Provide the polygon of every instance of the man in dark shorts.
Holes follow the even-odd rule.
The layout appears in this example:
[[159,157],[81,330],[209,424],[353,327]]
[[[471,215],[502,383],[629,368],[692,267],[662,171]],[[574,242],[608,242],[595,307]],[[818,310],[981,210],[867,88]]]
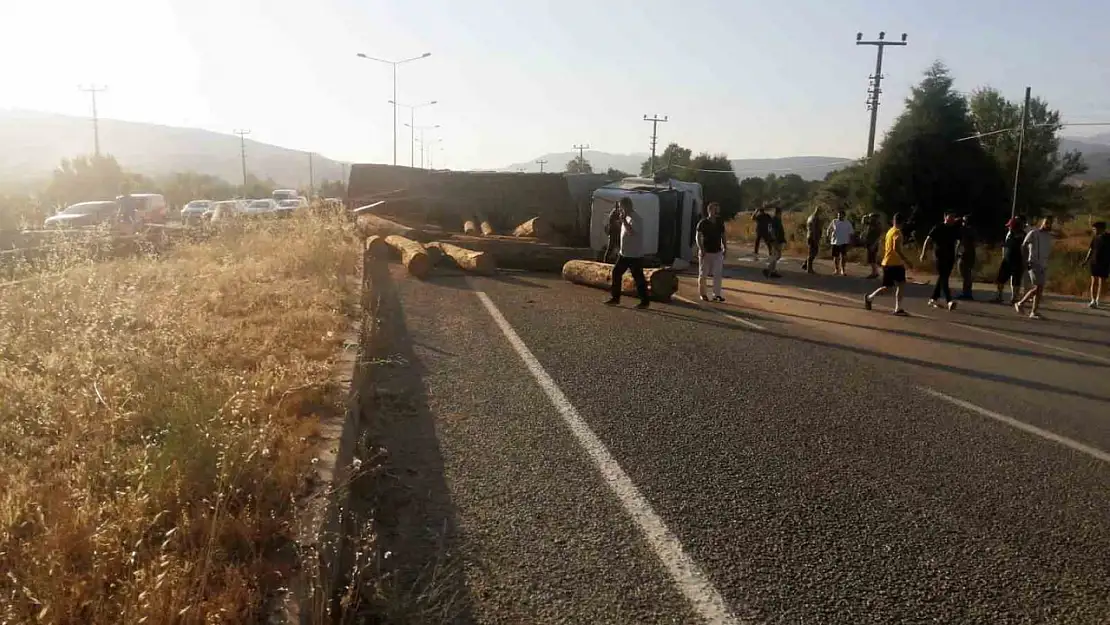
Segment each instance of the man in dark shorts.
[[962,291],[958,299],[967,300],[973,300],[973,286],[976,255],[977,235],[971,224],[971,215],[966,215],[961,219],[959,244],[957,252],[958,265],[962,281]]
[[1021,295],[1025,269],[1022,254],[1022,242],[1025,235],[1023,231],[1021,221],[1017,218],[1012,218],[1006,223],[1007,231],[1003,245],[1003,253],[995,283],[997,291],[994,303],[1003,303],[1002,295],[1005,285],[1008,281],[1011,286],[1011,294],[1010,305],[1014,304],[1020,299]]
[[892,219],[892,226],[885,235],[884,241],[882,263],[882,285],[873,292],[865,296],[865,308],[871,311],[874,298],[883,293],[889,288],[894,288],[894,314],[898,316],[909,316],[902,307],[903,288],[906,281],[906,268],[909,263],[903,249],[902,220],[901,215],[896,213]]
[[1089,264],[1091,278],[1090,289],[1091,300],[1088,307],[1094,309],[1099,309],[1101,295],[1106,281],[1110,274],[1110,233],[1106,232],[1107,226],[1106,222],[1100,221],[1093,224],[1093,237],[1086,256],[1084,260]]
[[837,217],[830,224],[828,231],[834,264],[834,275],[846,276],[846,259],[847,251],[852,242],[854,234],[854,228],[851,222],[846,220],[846,212],[842,209],[837,212]]
[[937,301],[943,294],[948,310],[955,310],[956,302],[952,299],[949,283],[950,277],[956,261],[956,248],[959,241],[960,227],[953,213],[946,212],[942,223],[934,226],[927,236],[922,246],[920,260],[924,262],[926,252],[931,242],[934,246],[936,265],[937,279],[932,296],[928,303],[929,307],[940,307]]
[[760,206],[753,215],[753,219],[755,223],[755,244],[753,256],[758,258],[758,253],[761,241],[770,246],[770,241],[766,238],[770,230],[771,217],[766,211],[765,206]]

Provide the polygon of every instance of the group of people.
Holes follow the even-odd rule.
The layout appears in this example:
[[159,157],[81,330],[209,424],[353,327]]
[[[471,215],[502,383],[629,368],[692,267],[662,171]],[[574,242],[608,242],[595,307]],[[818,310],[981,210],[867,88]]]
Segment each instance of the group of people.
[[[835,275],[846,275],[846,261],[849,248],[860,243],[867,251],[867,262],[871,267],[869,278],[881,277],[881,285],[864,297],[865,308],[870,310],[874,299],[889,289],[894,289],[894,315],[906,316],[902,303],[907,268],[912,264],[904,251],[904,220],[900,213],[893,215],[891,227],[883,234],[880,217],[874,213],[864,216],[860,237],[842,209],[825,228],[818,208],[806,220],[808,255],[803,267],[809,273],[815,273],[814,265],[822,240],[827,238],[832,248]],[[1011,304],[1019,314],[1024,314],[1024,306],[1031,302],[1030,318],[1039,319],[1053,239],[1053,216],[1043,218],[1038,227],[1025,233],[1022,221],[1016,218],[1008,220],[1002,260],[997,274],[995,302],[1001,302],[1005,283],[1011,284]],[[927,252],[932,247],[937,278],[929,305],[954,310],[958,299],[972,299],[976,258],[977,236],[969,216],[960,217],[950,211],[925,237],[918,260],[924,263]],[[607,226],[610,242],[604,258],[615,257],[609,305],[619,305],[625,271],[631,271],[640,301],[638,308],[649,308],[648,288],[643,269],[642,221],[628,197],[616,201]],[[694,229],[699,263],[698,276],[699,297],[704,301],[724,302],[722,283],[727,238],[718,202],[710,202],[706,207],[706,215]],[[760,241],[767,243],[770,257],[762,275],[769,278],[781,278],[777,270],[786,241],[781,205],[758,209],[754,215],[758,247]],[[1110,274],[1110,236],[1105,222],[1093,223],[1093,236],[1084,261],[1090,269],[1090,308],[1099,308],[1105,282]],[[960,269],[963,285],[961,294],[954,299],[948,282],[955,267]],[[712,298],[707,291],[707,278],[714,277]],[[1027,276],[1031,287],[1022,294],[1022,287]]]

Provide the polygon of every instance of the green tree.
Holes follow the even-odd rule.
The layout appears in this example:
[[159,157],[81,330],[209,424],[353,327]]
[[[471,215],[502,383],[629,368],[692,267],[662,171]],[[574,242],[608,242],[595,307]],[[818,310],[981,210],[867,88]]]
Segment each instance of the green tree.
[[735,175],[730,159],[724,154],[699,153],[689,164],[689,169],[680,170],[674,174],[675,179],[701,184],[704,202],[718,202],[721,207],[721,216],[726,220],[732,219],[744,206],[739,180]]
[[221,200],[231,199],[234,195],[236,190],[234,185],[216,176],[194,172],[179,172],[164,178],[159,186],[169,205],[177,208],[194,199]]
[[615,168],[609,167],[606,172],[606,176],[611,179],[618,180],[632,176],[628,173]]
[[765,178],[757,177],[749,177],[744,179],[739,183],[742,201],[745,210],[753,210],[763,204],[767,201],[767,182]]
[[588,160],[581,156],[572,159],[568,162],[565,169],[566,173],[593,173],[592,166]]
[[53,173],[44,194],[47,203],[62,206],[82,201],[111,200],[121,194],[129,192],[139,192],[153,187],[150,181],[142,176],[124,171],[112,155],[104,156],[80,156],[70,159],[63,159]]
[[246,187],[236,185],[241,197],[258,199],[261,198],[269,198],[278,186],[276,182],[270,178],[262,180],[252,173],[248,173]]
[[945,210],[974,215],[980,224],[1000,223],[1009,213],[1004,178],[995,160],[974,140],[961,140],[976,133],[966,98],[953,89],[953,81],[947,68],[939,61],[931,66],[907,99],[905,109],[885,136],[880,152],[875,157],[875,208],[888,215],[898,212],[910,215],[910,231],[921,231],[940,221]]
[[[670,143],[661,154],[657,155],[655,163],[655,170],[658,171],[672,166],[671,176],[676,176],[676,171],[681,171],[681,167],[690,167],[692,156],[692,150],[682,147],[676,143]],[[654,173],[651,168],[651,161],[650,158],[642,162],[640,175],[646,177],[653,177]]]
[[338,198],[342,199],[346,197],[347,189],[346,183],[339,179],[334,181],[325,179],[318,185],[318,196],[326,198]]
[[874,195],[873,178],[873,166],[865,162],[860,162],[829,173],[811,198],[811,204],[833,211],[842,209],[851,213],[861,213],[870,212]]
[[[1023,142],[1016,208],[1019,214],[1036,216],[1045,211],[1060,214],[1067,212],[1082,200],[1073,186],[1067,183],[1068,178],[1087,172],[1087,168],[1077,150],[1060,155],[1058,134],[1061,128],[1059,111],[1050,109],[1047,103],[1039,97],[1030,100],[1028,124]],[[1000,130],[1021,127],[1022,104],[1005,99],[997,89],[986,87],[977,90],[970,99],[970,111],[978,133],[990,133]],[[994,158],[1007,181],[1007,201],[1013,201],[1013,177],[1017,162],[1019,132],[1015,130],[982,137],[980,141],[986,151]]]

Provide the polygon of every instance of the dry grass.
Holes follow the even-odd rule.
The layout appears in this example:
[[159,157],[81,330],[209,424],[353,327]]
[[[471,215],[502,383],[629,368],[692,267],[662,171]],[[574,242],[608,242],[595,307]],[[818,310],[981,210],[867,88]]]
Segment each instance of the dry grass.
[[[1110,221],[1107,217],[1086,216],[1062,223],[1058,222],[1055,229],[1056,239],[1048,273],[1048,287],[1050,292],[1068,295],[1086,295],[1089,284],[1089,272],[1087,266],[1082,263],[1092,236],[1089,224],[1097,220]],[[805,234],[805,223],[808,213],[800,212],[783,213],[788,242],[783,253],[804,256],[808,253]],[[976,261],[976,282],[994,283],[1001,260],[1001,247],[997,245],[981,245],[977,248]],[[741,244],[740,253],[749,253],[755,240],[754,223],[750,213],[742,213],[726,224],[726,232],[729,240]],[[915,263],[914,273],[920,275],[930,275],[934,272],[931,260],[927,256],[926,263]],[[852,248],[848,256],[850,262],[863,263],[867,257],[863,248]],[[920,248],[914,244],[907,244],[906,251],[912,260],[919,258]],[[821,257],[828,257],[830,253],[823,240]],[[958,270],[953,276],[954,284],[959,283]],[[829,218],[826,214],[824,218],[827,226]]]
[[294,496],[302,490],[318,413],[334,409],[337,394],[328,382],[356,292],[359,247],[341,218],[307,217],[227,230],[206,243],[181,246],[160,259],[136,258],[73,267],[63,274],[4,288],[0,307],[0,572],[0,623],[244,623],[258,620],[267,588],[278,580],[276,551],[294,534]]

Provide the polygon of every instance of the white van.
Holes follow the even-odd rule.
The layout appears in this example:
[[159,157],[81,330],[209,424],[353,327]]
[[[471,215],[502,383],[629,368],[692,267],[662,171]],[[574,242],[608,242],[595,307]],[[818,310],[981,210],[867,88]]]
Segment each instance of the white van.
[[120,196],[115,199],[124,214],[128,213],[128,207],[124,204],[129,203],[133,206],[136,223],[152,223],[165,224],[168,210],[165,198],[161,194],[145,193],[134,193],[124,196]]
[[297,199],[301,196],[297,190],[289,189],[277,189],[273,191],[271,198],[275,203],[291,199]]

